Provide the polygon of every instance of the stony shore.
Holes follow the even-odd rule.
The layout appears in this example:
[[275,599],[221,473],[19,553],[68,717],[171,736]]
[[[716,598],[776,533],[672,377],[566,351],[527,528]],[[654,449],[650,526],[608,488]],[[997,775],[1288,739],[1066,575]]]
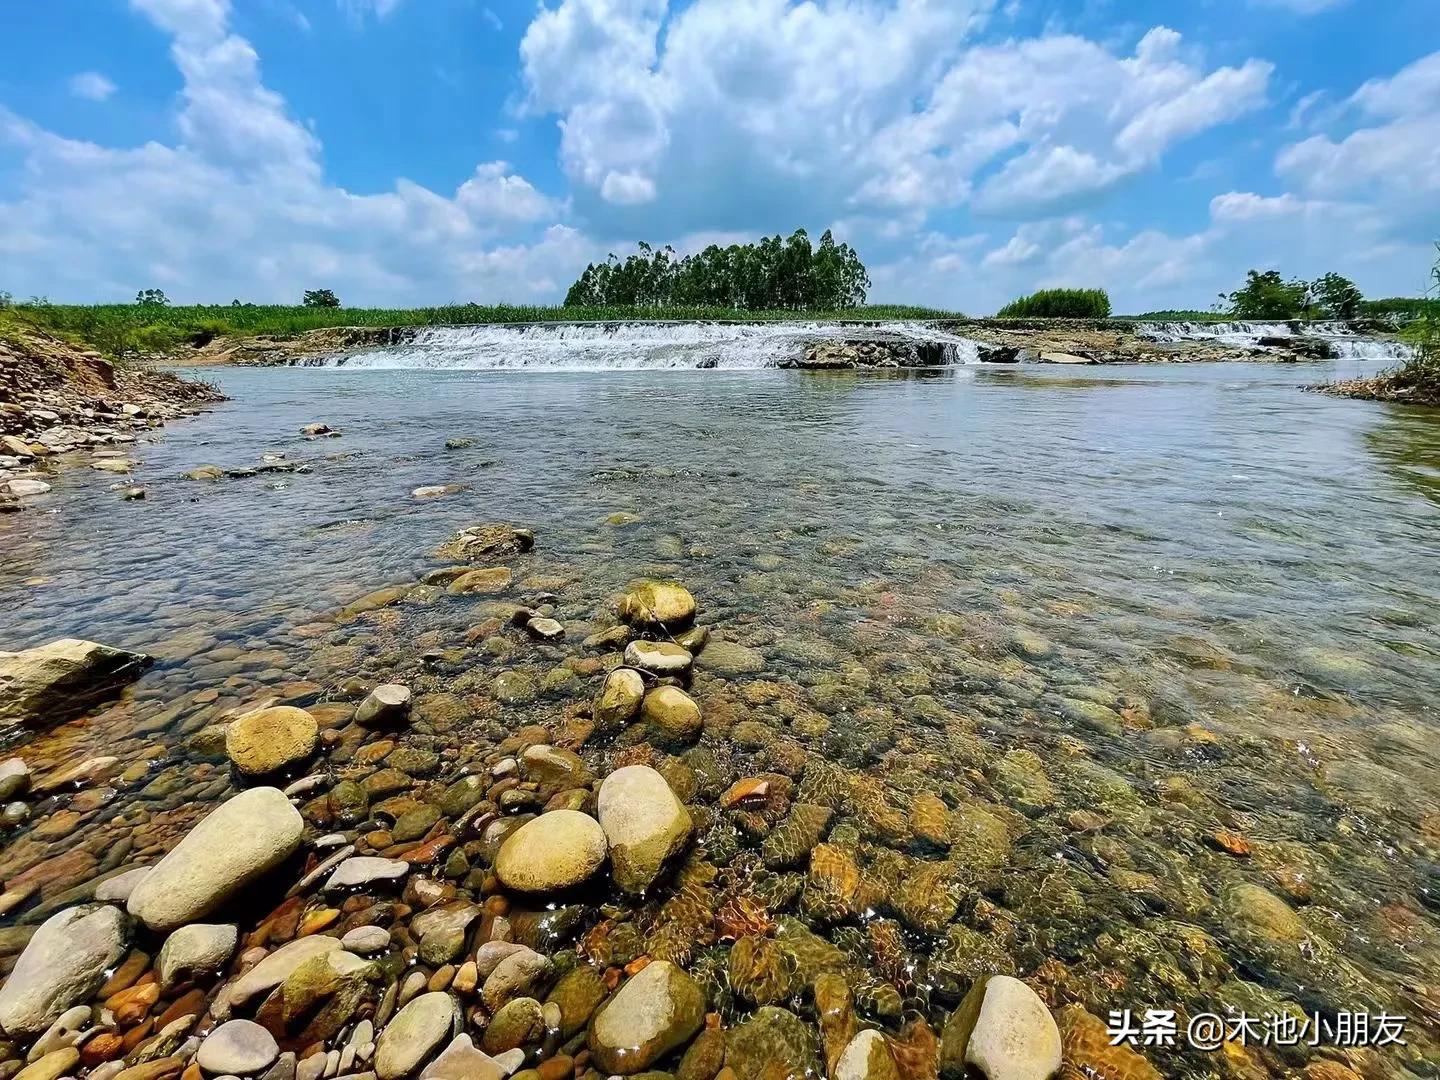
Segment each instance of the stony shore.
[[143,491],[124,480],[133,466],[127,448],[145,433],[224,399],[214,387],[165,372],[117,368],[97,353],[82,350],[41,331],[20,328],[0,337],[0,512],[19,510],[31,499],[50,490],[49,476],[59,467],[81,464],[117,475],[116,489],[129,492],[128,497],[143,497]]

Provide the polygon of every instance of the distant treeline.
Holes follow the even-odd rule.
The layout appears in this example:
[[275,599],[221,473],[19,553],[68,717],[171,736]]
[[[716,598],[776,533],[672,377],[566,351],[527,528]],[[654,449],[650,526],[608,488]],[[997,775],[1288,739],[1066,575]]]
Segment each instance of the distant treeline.
[[674,305],[725,308],[736,310],[838,311],[863,305],[871,282],[863,262],[849,244],[836,244],[829,229],[822,234],[818,246],[813,245],[803,228],[784,240],[777,234],[754,243],[709,246],[699,253],[681,258],[668,246],[656,249],[643,242],[623,261],[613,253],[605,263],[589,264],[566,294],[565,307],[618,306],[647,308]]
[[1104,289],[1053,288],[1041,290],[1010,302],[997,312],[997,318],[1107,318],[1111,313],[1111,303]]

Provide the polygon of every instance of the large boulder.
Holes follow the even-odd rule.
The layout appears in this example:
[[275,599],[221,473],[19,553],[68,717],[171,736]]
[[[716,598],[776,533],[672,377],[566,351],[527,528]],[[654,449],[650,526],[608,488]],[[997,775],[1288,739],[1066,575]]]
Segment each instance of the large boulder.
[[543,893],[566,889],[578,885],[591,877],[604,863],[606,856],[606,833],[595,819],[579,811],[562,809],[545,813],[525,823],[506,838],[496,857],[495,870],[502,883],[508,888],[529,893]]
[[668,961],[653,961],[629,980],[594,1016],[588,1038],[589,1047],[596,1063],[606,1072],[627,1075],[643,1071],[670,1051],[686,1042],[703,1024],[706,1001],[703,991],[688,974]]
[[262,776],[277,772],[301,762],[313,753],[318,741],[318,723],[307,710],[289,706],[275,706],[250,712],[231,722],[226,731],[226,752],[231,761],[240,772],[248,776]]
[[89,1000],[105,981],[108,972],[125,954],[130,938],[130,919],[116,907],[98,903],[65,909],[50,917],[35,931],[0,990],[0,1028],[11,1038],[39,1035],[72,1006]]
[[304,827],[303,818],[278,788],[258,787],[242,792],[220,805],[190,831],[136,886],[127,903],[128,912],[156,931],[165,932],[207,916],[238,891],[255,882],[289,858],[299,846]]
[[623,620],[633,625],[670,628],[686,625],[695,618],[696,603],[691,593],[677,582],[650,580],[643,580],[631,585],[619,601],[618,613]]
[[690,815],[659,772],[647,766],[634,765],[615,770],[600,786],[597,809],[600,825],[609,844],[614,882],[624,891],[636,894],[644,893],[659,875],[665,862],[684,847],[693,827]]
[[66,718],[135,679],[153,662],[151,657],[79,639],[67,638],[15,653],[0,652],[0,729],[10,726],[40,727]]

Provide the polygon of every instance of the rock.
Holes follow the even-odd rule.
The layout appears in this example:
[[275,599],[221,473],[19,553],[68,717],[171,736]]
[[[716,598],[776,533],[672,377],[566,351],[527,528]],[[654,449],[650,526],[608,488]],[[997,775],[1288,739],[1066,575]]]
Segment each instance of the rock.
[[225,478],[225,471],[218,466],[210,464],[197,467],[183,474],[184,479],[199,481],[215,481]]
[[339,864],[324,885],[325,890],[340,888],[361,887],[380,882],[393,881],[403,877],[409,872],[410,866],[405,861],[371,856],[353,856]]
[[10,495],[21,497],[45,494],[51,490],[51,485],[38,479],[22,477],[6,481],[5,486]]
[[543,1007],[536,999],[521,997],[508,1002],[492,1018],[482,1037],[481,1049],[488,1054],[500,1055],[540,1041],[544,1036],[546,1029]]
[[317,422],[303,426],[300,430],[300,434],[308,438],[325,437],[338,437],[340,433],[336,431],[324,423]]
[[238,891],[255,882],[289,858],[298,848],[304,828],[303,818],[276,787],[258,787],[243,792],[222,803],[188,833],[137,885],[127,901],[127,911],[155,931],[164,932],[205,917]]
[[105,981],[108,969],[114,966],[127,950],[131,929],[128,917],[115,906],[92,904],[68,908],[49,917],[31,936],[0,991],[0,1029],[13,1038],[40,1034],[70,1008],[89,999]]
[[14,1080],[58,1080],[74,1070],[74,1066],[79,1062],[79,1052],[73,1047],[61,1047],[46,1054],[14,1074]]
[[383,927],[372,925],[353,928],[344,934],[340,940],[341,946],[348,951],[361,955],[368,955],[388,949],[390,942],[390,932]]
[[232,924],[208,924],[194,923],[179,928],[169,935],[159,953],[156,965],[162,991],[174,986],[182,974],[219,971],[234,952],[238,938],[238,928]]
[[676,687],[667,685],[654,688],[643,699],[641,716],[650,727],[652,741],[664,748],[683,747],[696,741],[700,736],[703,724],[700,708],[688,694]]
[[941,1040],[941,1075],[944,1080],[963,1080],[973,1067],[990,1080],[1045,1080],[1059,1071],[1063,1057],[1059,1028],[1044,1003],[1027,984],[1007,975],[991,975],[977,981],[944,1025]]
[[497,1061],[474,1046],[470,1034],[461,1034],[456,1037],[443,1052],[422,1070],[419,1080],[503,1080],[510,1074]]
[[95,901],[108,902],[123,905],[127,903],[130,895],[152,868],[147,866],[140,866],[119,874],[106,880],[97,886],[94,895]]
[[497,595],[509,589],[512,582],[512,572],[507,567],[494,567],[471,570],[455,579],[447,588],[448,593],[458,595]]
[[633,765],[616,770],[602,783],[598,797],[598,817],[605,839],[609,842],[614,881],[625,892],[643,894],[659,875],[666,861],[683,849],[692,829],[691,817],[659,772],[647,766]]
[[505,839],[496,858],[495,871],[504,885],[521,892],[542,893],[570,888],[590,878],[604,863],[607,852],[605,832],[595,818],[575,810],[555,810],[528,821]]
[[16,653],[0,652],[0,730],[15,725],[34,727],[49,725],[82,710],[115,689],[137,678],[152,662],[152,657],[79,639],[67,638]]
[[561,639],[564,635],[564,626],[557,620],[547,617],[530,618],[526,623],[525,628],[531,636],[541,640],[552,641]]
[[658,675],[679,675],[689,670],[693,661],[692,655],[680,646],[668,643],[639,640],[628,644],[624,653],[624,661],[627,666]]
[[553,1004],[559,1008],[561,1016],[560,1032],[563,1038],[568,1039],[586,1026],[594,1012],[610,993],[602,975],[593,967],[587,964],[581,964],[562,976],[556,983],[546,1000],[547,1005]]
[[403,1007],[385,1027],[377,1041],[374,1066],[380,1080],[397,1080],[410,1074],[427,1059],[438,1045],[455,1034],[460,1023],[460,1015],[454,1000],[447,992],[430,992],[419,995]]
[[12,757],[0,764],[0,802],[8,801],[22,795],[28,790],[31,780],[31,773],[29,768],[20,757]]
[[572,751],[544,744],[527,747],[520,757],[526,780],[537,785],[537,796],[546,801],[559,792],[577,788],[588,788],[595,777],[579,756]]
[[1076,364],[1083,365],[1096,363],[1091,358],[1071,353],[1055,351],[1044,351],[1039,354],[1039,361],[1043,363],[1068,364]]
[[552,965],[547,957],[529,948],[523,948],[503,958],[486,979],[482,991],[482,997],[487,1008],[493,1013],[499,1010],[505,1003],[518,996],[531,996],[537,985],[549,975]]
[[538,693],[536,682],[531,676],[522,671],[508,670],[498,674],[492,684],[492,690],[497,700],[509,705],[527,704],[535,699]]
[[726,1064],[740,1080],[760,1080],[769,1075],[792,1076],[819,1076],[823,1073],[810,1028],[793,1013],[775,1006],[766,1006],[757,1010],[751,1019],[727,1032]]
[[318,741],[318,724],[314,717],[303,709],[287,706],[276,706],[252,711],[236,719],[226,730],[226,752],[231,761],[240,772],[248,776],[263,776],[298,764],[313,753]]
[[603,1070],[624,1075],[639,1073],[689,1039],[703,1025],[706,1002],[704,993],[689,975],[669,961],[654,961],[630,978],[611,999],[602,1006],[593,1018],[587,1042],[597,1065]]
[[613,731],[622,728],[633,720],[639,713],[645,693],[644,679],[640,673],[632,668],[615,668],[608,674],[592,706],[592,718],[600,731]]
[[866,1030],[858,1033],[844,1049],[833,1072],[834,1080],[900,1080],[900,1075],[884,1036],[876,1030]]
[[331,937],[316,935],[299,938],[287,943],[265,957],[230,983],[223,995],[226,1003],[233,1006],[241,1006],[258,995],[267,993],[283,983],[296,969],[312,958],[341,949],[341,941]]
[[258,1023],[238,1018],[222,1023],[207,1035],[197,1051],[196,1060],[202,1069],[213,1075],[230,1075],[239,1076],[256,1074],[270,1066],[279,1055],[279,1047],[273,1035]]
[[685,625],[693,619],[696,613],[696,603],[689,591],[675,582],[648,580],[639,582],[629,588],[619,601],[618,612],[623,620],[634,625],[675,627]]
[[439,549],[437,553],[440,558],[461,561],[486,557],[506,557],[530,551],[535,543],[532,531],[501,524],[486,524],[474,526],[463,530]]
[[355,721],[362,726],[373,727],[402,723],[409,715],[412,703],[412,694],[408,687],[397,684],[383,684],[374,688],[361,703],[355,714]]
[[758,651],[737,643],[712,638],[696,659],[696,667],[700,670],[728,678],[761,672],[765,667],[765,659]]

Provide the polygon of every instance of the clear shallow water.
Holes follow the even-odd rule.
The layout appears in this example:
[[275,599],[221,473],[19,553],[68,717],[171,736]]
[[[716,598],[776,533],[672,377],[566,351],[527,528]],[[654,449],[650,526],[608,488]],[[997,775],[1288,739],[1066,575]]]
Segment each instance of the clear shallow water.
[[[961,906],[951,924],[977,928],[1023,975],[1042,971],[1054,1004],[1077,1000],[1103,1018],[1108,1008],[1213,1008],[1250,999],[1330,1009],[1382,1006],[1412,1017],[1410,1066],[1424,1076],[1440,1000],[1438,691],[1440,687],[1440,421],[1432,414],[1300,393],[1297,386],[1357,370],[1344,363],[1296,366],[1218,365],[1070,370],[977,367],[900,375],[753,372],[501,373],[304,369],[208,371],[234,400],[135,449],[147,501],[119,503],[106,473],[66,470],[36,511],[0,520],[0,649],[72,635],[153,651],[164,659],[115,710],[117,725],[75,722],[35,738],[26,759],[155,755],[155,771],[189,759],[177,746],[202,706],[218,709],[304,682],[319,697],[350,673],[467,685],[510,667],[540,676],[554,663],[522,649],[499,656],[463,642],[478,619],[474,601],[432,596],[337,624],[336,611],[383,586],[414,581],[457,528],[487,520],[534,526],[537,548],[518,568],[515,600],[556,593],[557,618],[590,621],[631,577],[673,574],[698,596],[704,622],[765,654],[767,690],[746,694],[743,679],[695,690],[716,733],[741,714],[783,731],[872,783],[878,806],[906,813],[918,793],[937,793],[955,810],[979,804],[1006,824],[1003,875],[958,868],[942,891]],[[908,851],[900,863],[871,835],[886,816],[874,807],[859,814],[861,863],[880,881],[907,882],[935,860]],[[954,936],[911,909],[899,917],[914,957],[964,967]],[[268,450],[311,464],[310,471],[200,483],[179,478],[197,465],[254,466]],[[1299,946],[1246,905],[1246,883],[1277,893],[1299,912],[1309,937]],[[500,715],[506,726],[555,717],[594,690],[590,682]],[[140,796],[123,788],[76,835],[96,837]],[[310,421],[329,422],[343,437],[305,442],[295,432]],[[1190,1055],[1161,1069],[1202,1075],[1210,1058]],[[445,498],[414,500],[412,488],[464,484]],[[1253,1067],[1279,1076],[1285,1059],[1256,1053]],[[1249,855],[1221,850],[1218,834],[1243,836]],[[434,672],[421,650],[450,651]],[[172,731],[162,711],[185,702]],[[1200,946],[1179,927],[1204,928]]]

